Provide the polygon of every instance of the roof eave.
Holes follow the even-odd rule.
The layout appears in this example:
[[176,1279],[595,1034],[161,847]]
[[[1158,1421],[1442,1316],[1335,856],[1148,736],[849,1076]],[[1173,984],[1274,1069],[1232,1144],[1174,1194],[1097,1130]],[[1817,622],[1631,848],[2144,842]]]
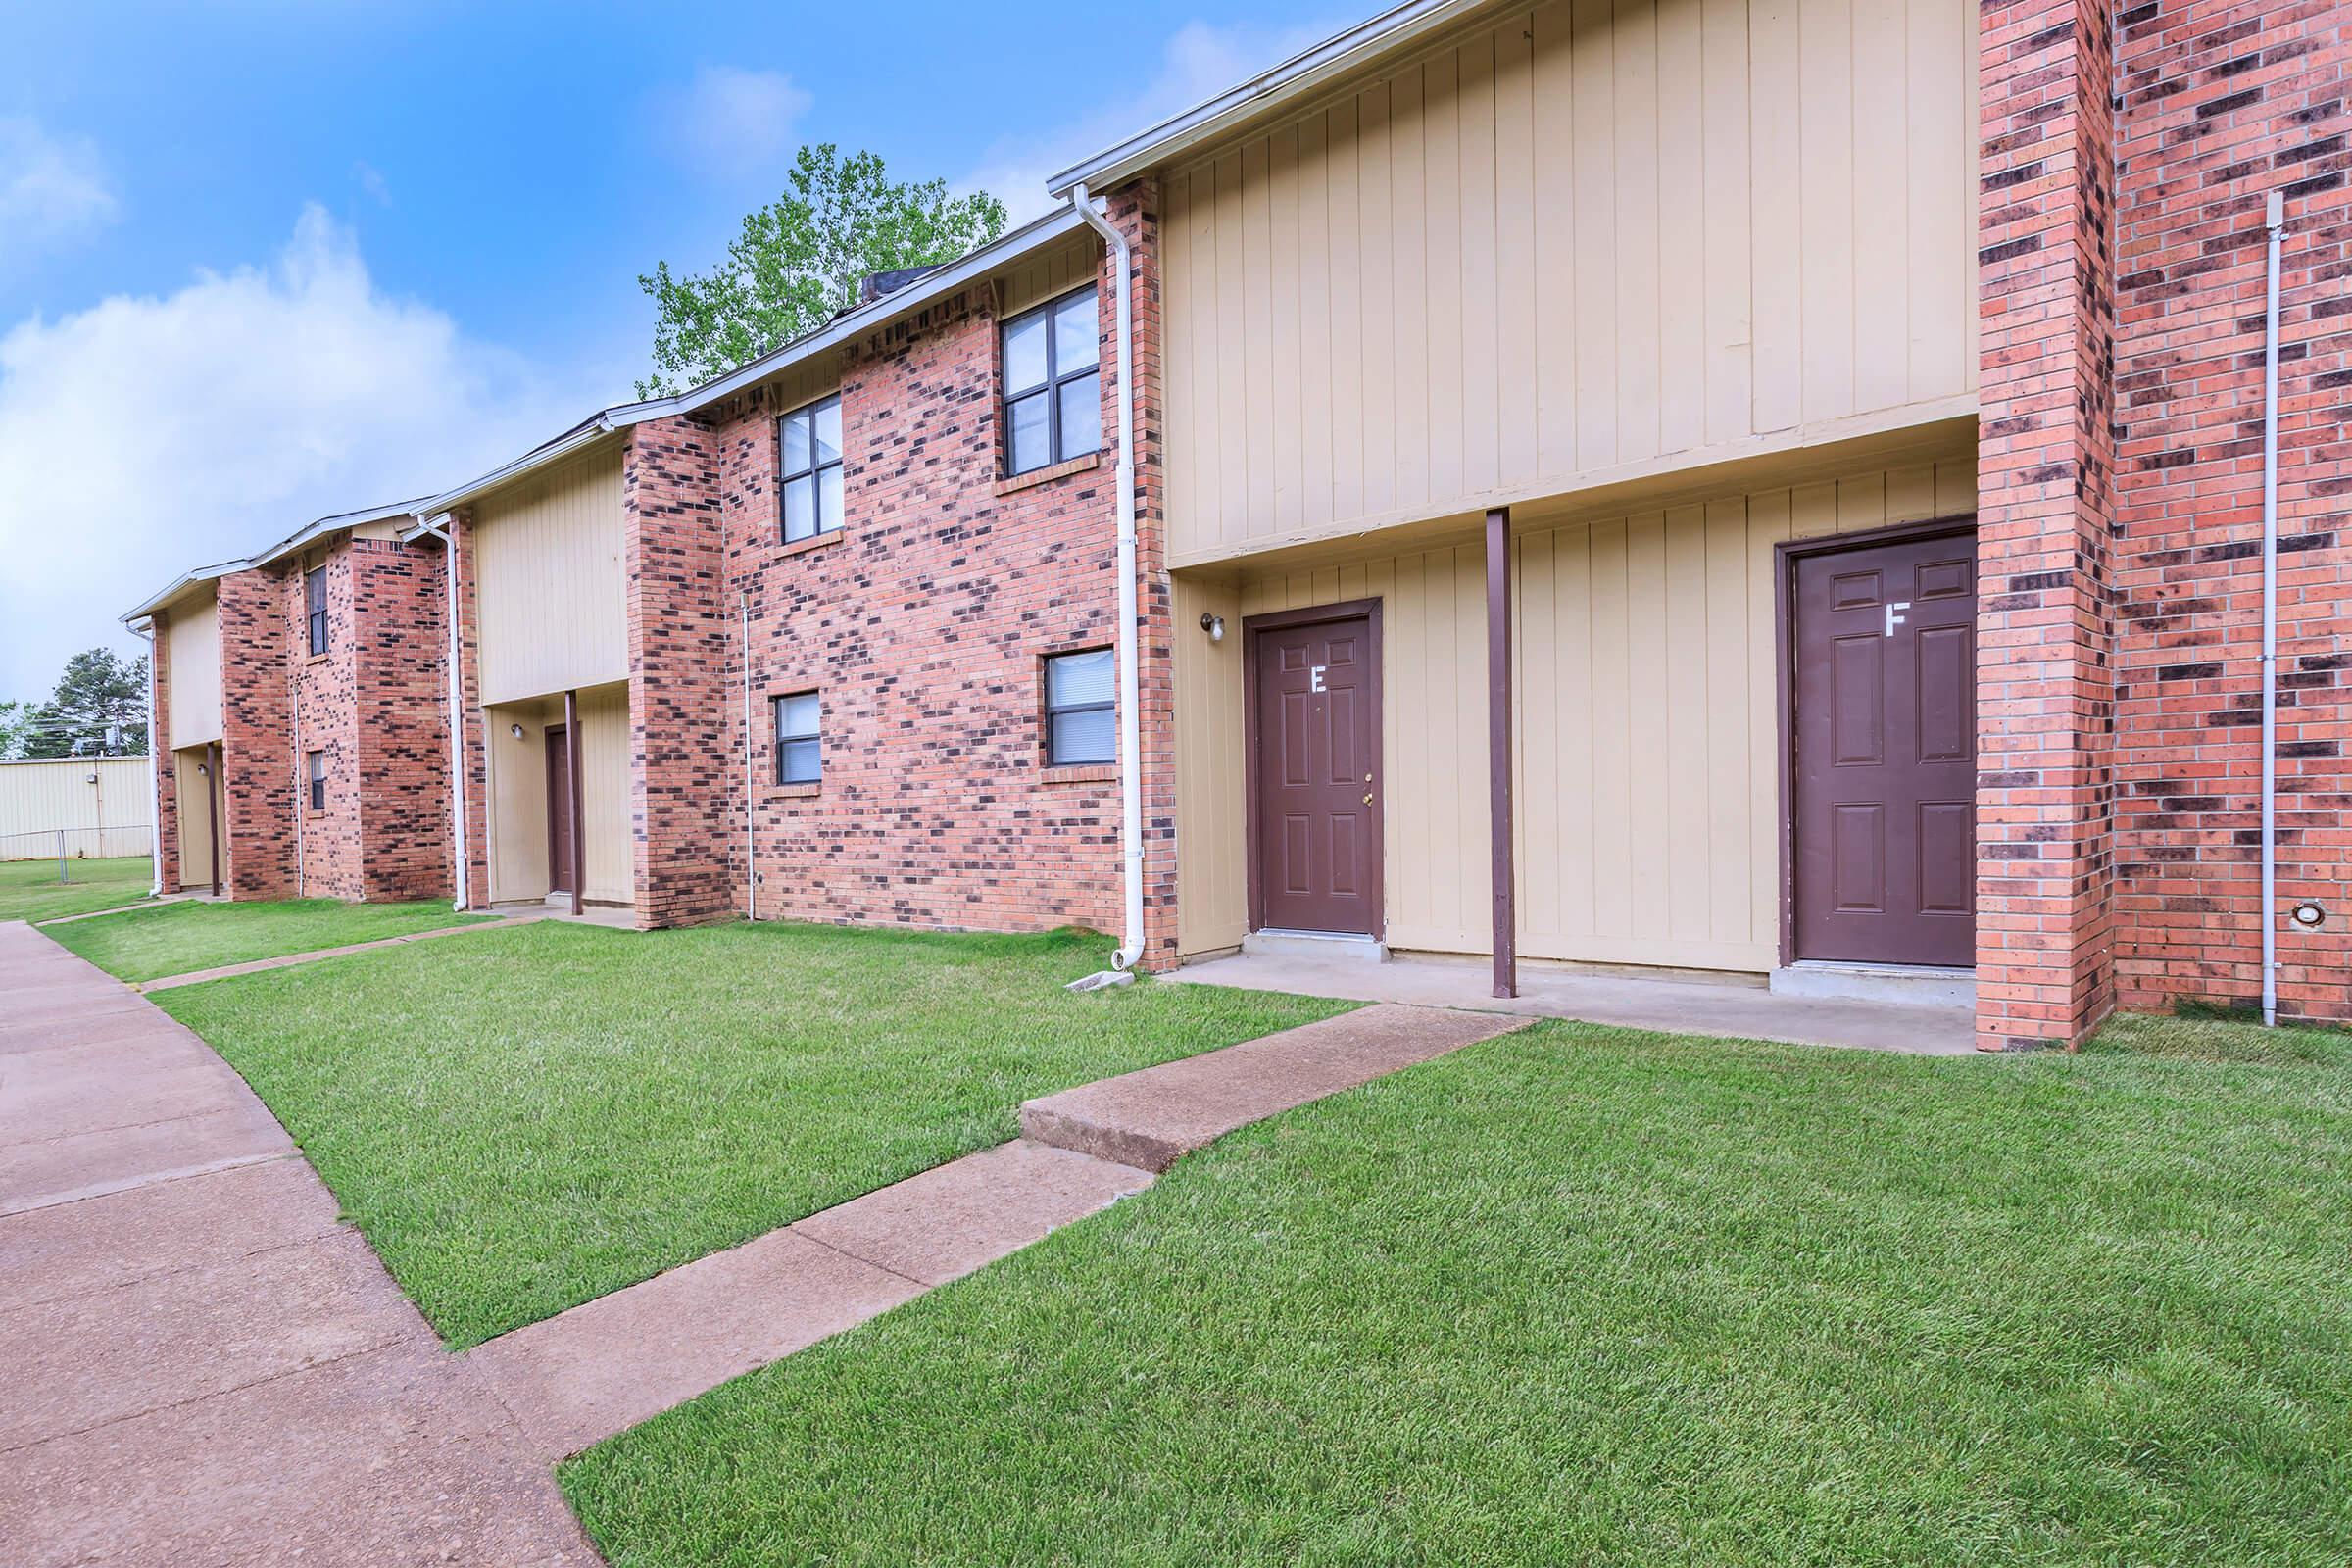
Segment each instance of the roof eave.
[[1477,8],[1486,0],[1410,0],[1314,46],[1237,86],[1059,172],[1047,181],[1050,193],[1060,199],[1081,183],[1102,191],[1218,136],[1234,124],[1312,91],[1378,55],[1395,50]]

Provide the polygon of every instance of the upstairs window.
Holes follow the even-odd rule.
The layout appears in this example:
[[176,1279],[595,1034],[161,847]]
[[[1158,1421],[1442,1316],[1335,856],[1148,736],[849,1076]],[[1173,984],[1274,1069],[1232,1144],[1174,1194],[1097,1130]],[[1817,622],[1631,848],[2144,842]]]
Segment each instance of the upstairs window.
[[305,592],[309,652],[313,657],[328,652],[326,569],[322,564],[305,573]]
[[309,808],[314,813],[325,810],[327,770],[326,755],[321,749],[307,752],[306,768]]
[[1049,657],[1046,661],[1047,760],[1050,766],[1108,763],[1116,761],[1115,662],[1113,651],[1107,648]]
[[821,765],[820,711],[818,694],[811,692],[780,697],[773,700],[775,738],[775,781],[779,784],[809,784],[819,781]]
[[1100,331],[1095,289],[1090,287],[1007,320],[1003,329],[1003,405],[1007,473],[1012,476],[1097,452],[1101,444],[1101,403],[1099,385]]
[[840,397],[835,395],[783,416],[779,421],[780,477],[784,543],[791,544],[843,528],[843,464]]

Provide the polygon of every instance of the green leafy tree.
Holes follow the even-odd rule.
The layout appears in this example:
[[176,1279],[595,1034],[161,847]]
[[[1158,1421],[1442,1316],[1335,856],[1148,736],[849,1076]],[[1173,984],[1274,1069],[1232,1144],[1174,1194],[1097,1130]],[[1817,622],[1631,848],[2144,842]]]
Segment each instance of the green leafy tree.
[[142,755],[148,746],[147,706],[147,657],[126,661],[102,646],[72,656],[49,702],[33,715],[23,753],[31,758]]
[[638,282],[658,304],[653,375],[637,383],[639,397],[664,396],[713,378],[819,325],[858,302],[858,283],[865,274],[949,262],[1002,235],[1007,220],[1004,204],[984,191],[951,197],[943,179],[912,183],[891,180],[879,156],[865,152],[845,156],[830,143],[800,149],[784,195],[748,216],[722,263],[707,273],[676,276],[666,261]]
[[18,759],[25,755],[24,750],[41,719],[43,710],[38,704],[20,700],[0,700],[0,760]]

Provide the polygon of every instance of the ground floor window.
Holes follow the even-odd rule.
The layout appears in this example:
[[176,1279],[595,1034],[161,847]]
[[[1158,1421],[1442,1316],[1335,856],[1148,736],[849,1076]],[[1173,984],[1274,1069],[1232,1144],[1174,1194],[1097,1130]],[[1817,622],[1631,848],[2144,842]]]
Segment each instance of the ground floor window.
[[818,694],[811,692],[777,697],[773,701],[775,735],[775,781],[780,784],[815,783],[819,780],[821,762],[820,712]]
[[1053,656],[1046,659],[1047,735],[1048,766],[1111,763],[1116,760],[1115,662],[1113,651],[1105,648]]

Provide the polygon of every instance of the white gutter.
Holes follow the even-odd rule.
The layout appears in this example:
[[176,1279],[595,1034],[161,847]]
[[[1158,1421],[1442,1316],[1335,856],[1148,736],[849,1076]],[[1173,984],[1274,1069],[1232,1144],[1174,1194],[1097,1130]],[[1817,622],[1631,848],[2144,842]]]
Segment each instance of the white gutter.
[[414,503],[404,502],[318,518],[265,550],[250,557],[200,567],[181,575],[164,590],[122,617],[123,624],[152,614],[192,585],[238,571],[267,565],[327,534],[411,515]]
[[2263,438],[2263,563],[2261,678],[2261,839],[2262,1009],[2265,1026],[2276,1026],[2278,1010],[2277,907],[2277,752],[2278,388],[2281,248],[2285,232],[2282,192],[2272,190],[2266,199],[2267,262]]
[[158,640],[151,618],[145,628],[132,627],[148,644],[148,709],[150,721],[148,743],[151,791],[151,857],[152,868],[151,897],[160,897],[165,888],[161,846],[160,770],[163,764],[161,748],[157,745],[161,733],[155,662]]
[[1141,960],[1145,947],[1140,710],[1137,626],[1139,603],[1135,487],[1132,289],[1129,241],[1107,220],[1081,182],[1069,189],[1070,208],[1103,238],[1114,266],[1118,381],[1118,455],[1115,473],[1116,514],[1116,590],[1121,835],[1125,937],[1113,959],[1114,967],[1125,971]]
[[469,853],[466,792],[466,767],[461,659],[461,602],[453,517],[444,514],[423,523],[421,531],[433,533],[443,540],[447,593],[446,617],[448,622],[447,670],[450,779],[453,819],[454,911],[466,911],[469,906]]
[[758,921],[757,891],[756,786],[753,732],[754,710],[750,638],[750,595],[748,587],[740,590],[743,662],[744,767],[747,846],[746,907],[747,919]]
[[1048,179],[1049,194],[1061,197],[1088,185],[1110,186],[1220,134],[1237,122],[1307,93],[1377,55],[1387,54],[1475,10],[1481,0],[1410,0],[1310,48],[1231,89],[1064,170]]

